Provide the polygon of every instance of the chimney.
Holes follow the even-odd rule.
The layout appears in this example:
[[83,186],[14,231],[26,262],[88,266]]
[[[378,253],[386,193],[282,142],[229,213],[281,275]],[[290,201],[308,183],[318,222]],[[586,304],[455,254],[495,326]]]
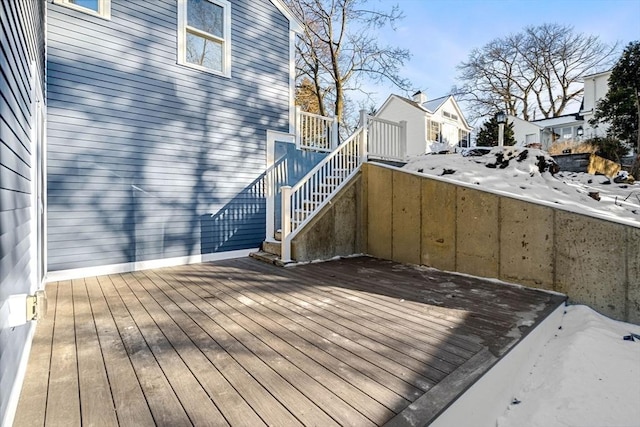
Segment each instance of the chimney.
[[426,102],[427,101],[427,97],[426,94],[421,91],[416,91],[418,92],[414,93],[412,97],[413,101],[419,104],[422,104]]

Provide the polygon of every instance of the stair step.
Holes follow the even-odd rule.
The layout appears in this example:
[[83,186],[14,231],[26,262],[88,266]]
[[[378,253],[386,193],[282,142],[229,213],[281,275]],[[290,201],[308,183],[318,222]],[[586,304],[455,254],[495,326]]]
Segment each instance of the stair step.
[[281,243],[277,243],[264,241],[262,244],[262,251],[273,254],[279,256],[281,255]]
[[283,262],[278,256],[262,251],[254,252],[249,254],[250,257],[260,261],[278,266],[283,267],[291,262]]

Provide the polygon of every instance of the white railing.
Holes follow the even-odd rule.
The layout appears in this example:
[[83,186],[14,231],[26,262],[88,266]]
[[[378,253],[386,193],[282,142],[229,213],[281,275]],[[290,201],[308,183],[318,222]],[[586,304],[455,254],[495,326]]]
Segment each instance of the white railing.
[[338,146],[338,123],[336,119],[315,114],[301,111],[299,107],[296,107],[296,144],[299,149],[305,149],[326,152],[330,152]]
[[297,232],[313,218],[349,180],[359,169],[360,165],[366,161],[367,145],[367,131],[365,127],[360,127],[357,131],[324,159],[293,187],[287,186],[281,187],[282,195],[282,260],[286,262],[291,260],[291,243]]
[[387,160],[404,161],[406,157],[407,125],[406,121],[395,122],[367,115],[363,109],[361,113],[360,123],[366,123],[366,127],[368,131],[368,156]]

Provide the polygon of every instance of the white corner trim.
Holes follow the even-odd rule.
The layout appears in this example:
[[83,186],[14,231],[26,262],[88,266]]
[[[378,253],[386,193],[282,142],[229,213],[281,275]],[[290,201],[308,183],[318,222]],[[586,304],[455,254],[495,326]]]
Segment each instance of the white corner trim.
[[289,20],[290,24],[290,29],[298,33],[302,33],[304,30],[304,24],[296,17],[288,6],[281,0],[270,0],[282,14]]
[[28,364],[36,323],[35,321],[31,321],[25,326],[29,328],[26,341],[19,361],[15,380],[11,388],[7,402],[7,406],[5,412],[0,419],[0,426],[11,426],[14,420]]
[[250,253],[258,250],[258,248],[247,249],[206,254],[200,254],[191,256],[168,258],[144,261],[124,263],[82,268],[48,272],[46,280],[47,283],[52,282],[104,275],[124,273],[143,270],[207,262],[246,257],[248,257]]

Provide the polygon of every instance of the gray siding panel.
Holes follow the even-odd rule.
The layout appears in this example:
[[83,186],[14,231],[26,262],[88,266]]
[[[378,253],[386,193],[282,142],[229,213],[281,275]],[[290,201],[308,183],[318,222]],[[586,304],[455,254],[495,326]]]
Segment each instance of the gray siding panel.
[[[31,153],[31,63],[35,62],[37,70],[44,82],[44,3],[37,0],[2,1],[0,7],[0,198],[0,307],[11,295],[29,293],[31,286],[30,256],[31,252],[30,236],[31,228]],[[18,370],[29,335],[29,324],[7,329],[3,323],[0,327],[0,403],[0,425],[11,419],[9,403],[14,386],[19,385]],[[0,321],[5,322],[4,316]]]
[[112,0],[111,20],[104,20],[55,4],[48,3],[48,223],[49,271],[176,257],[257,247],[264,238],[265,219],[264,182],[266,130],[288,131],[289,91],[289,37],[287,20],[269,0],[238,0],[232,2],[232,75],[229,79],[177,65],[177,6],[174,0],[146,2]]

